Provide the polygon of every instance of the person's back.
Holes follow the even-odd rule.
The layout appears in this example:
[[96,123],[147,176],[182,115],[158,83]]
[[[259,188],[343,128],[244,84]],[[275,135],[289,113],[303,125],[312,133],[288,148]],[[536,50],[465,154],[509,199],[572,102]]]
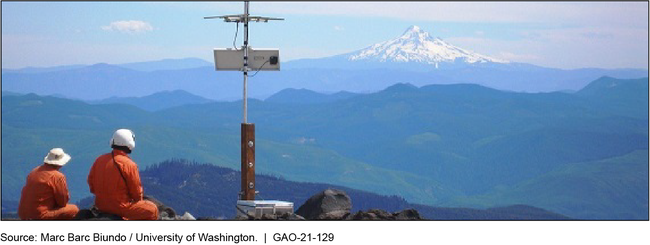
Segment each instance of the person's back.
[[[88,177],[88,183],[91,191],[95,196],[95,205],[99,210],[111,213],[115,213],[119,212],[119,208],[127,206],[134,200],[142,200],[142,190],[137,167],[129,158],[126,154],[118,150],[113,150],[113,152],[99,156],[92,167]],[[127,181],[130,182],[131,186],[127,186]],[[113,154],[115,158],[115,163],[113,160]]]
[[133,147],[128,148],[121,144],[112,141],[110,145],[114,148],[111,153],[105,154],[98,157],[91,168],[88,178],[88,184],[92,193],[95,194],[95,205],[99,211],[118,215],[130,220],[142,220],[144,219],[153,220],[157,219],[158,213],[156,205],[150,201],[143,200],[143,191],[138,171],[138,166],[129,158],[128,153]]
[[26,183],[22,190],[21,195],[18,212],[20,218],[24,220],[47,219],[73,219],[79,210],[77,206],[72,204],[67,204],[70,199],[65,176],[57,170],[63,165],[43,164],[33,169],[27,177]]

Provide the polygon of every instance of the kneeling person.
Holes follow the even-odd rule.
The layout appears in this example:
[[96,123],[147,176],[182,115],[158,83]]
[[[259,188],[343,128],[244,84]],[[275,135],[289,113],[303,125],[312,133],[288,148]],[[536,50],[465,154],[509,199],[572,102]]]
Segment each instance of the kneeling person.
[[135,137],[132,131],[127,129],[119,129],[114,134],[110,142],[110,144],[113,149],[111,153],[104,154],[97,158],[92,167],[87,179],[90,190],[95,196],[95,205],[99,211],[118,215],[128,220],[156,220],[158,216],[158,210],[156,205],[152,201],[143,200],[143,190],[140,179],[137,164],[128,156],[135,147]]
[[19,217],[23,220],[64,220],[73,219],[79,211],[78,207],[73,204],[68,204],[70,197],[68,190],[65,176],[59,170],[72,158],[60,148],[53,148],[44,159],[44,164],[33,169],[27,177],[26,183],[22,190],[18,211]]

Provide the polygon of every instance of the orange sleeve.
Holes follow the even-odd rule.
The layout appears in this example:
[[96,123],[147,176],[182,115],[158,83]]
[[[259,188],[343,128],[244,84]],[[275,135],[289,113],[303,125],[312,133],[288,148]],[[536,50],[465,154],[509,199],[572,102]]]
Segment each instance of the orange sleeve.
[[70,197],[68,190],[65,176],[62,175],[53,177],[53,181],[52,185],[54,190],[54,193],[55,201],[58,207],[65,207],[69,201]]
[[143,200],[143,190],[140,179],[137,165],[129,159],[127,164],[123,165],[128,167],[124,169],[124,173],[126,180],[128,183],[127,185],[129,189],[129,195],[134,201],[138,201]]
[[95,194],[94,189],[94,178],[95,170],[97,163],[97,162],[99,159],[98,157],[91,167],[87,180],[88,185],[91,193]]

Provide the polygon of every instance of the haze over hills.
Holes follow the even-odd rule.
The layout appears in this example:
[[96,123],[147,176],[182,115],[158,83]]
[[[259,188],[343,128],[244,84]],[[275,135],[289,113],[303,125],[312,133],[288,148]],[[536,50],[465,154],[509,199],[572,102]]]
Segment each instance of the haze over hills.
[[183,59],[165,59],[157,61],[143,62],[139,62],[120,64],[116,66],[118,66],[138,71],[149,72],[155,71],[170,70],[177,70],[190,69],[204,67],[211,67],[215,64],[202,59],[196,58],[185,58]]
[[176,90],[172,91],[167,91],[159,92],[143,97],[113,97],[98,101],[88,101],[92,104],[129,104],[148,111],[156,111],[183,105],[200,104],[212,102],[213,101],[199,96],[197,96],[182,90]]
[[59,71],[75,69],[81,68],[87,66],[85,65],[61,65],[63,66],[43,67],[27,67],[19,69],[8,69],[2,68],[2,73],[39,73],[48,72]]
[[[264,99],[287,88],[304,89],[321,92],[347,91],[354,93],[376,92],[396,83],[409,83],[419,86],[434,84],[456,84],[463,83],[476,84],[500,90],[524,92],[545,92],[569,90],[578,91],[590,82],[603,76],[608,76],[623,79],[646,77],[649,71],[640,69],[606,69],[590,68],[567,70],[548,68],[527,64],[502,61],[455,46],[426,32],[418,27],[413,26],[395,39],[371,45],[361,50],[325,58],[296,60],[283,63],[281,72],[262,72],[250,79],[249,96],[259,99]],[[2,75],[3,91],[44,95],[58,94],[66,97],[87,100],[100,100],[112,97],[140,97],[163,91],[183,90],[208,99],[225,101],[241,99],[242,76],[240,72],[216,72],[210,62],[198,59],[189,58],[113,65],[99,64],[87,66],[67,66],[38,69],[4,70]]]
[[265,102],[301,104],[307,104],[326,103],[333,102],[350,98],[354,97],[359,95],[359,94],[342,91],[336,93],[330,94],[324,94],[312,91],[305,89],[285,89],[271,96],[265,100]]
[[[465,199],[459,202],[466,203],[473,203],[475,207],[491,207],[506,203],[535,203],[540,206],[562,213],[572,213],[576,219],[592,219],[596,217],[600,219],[635,219],[648,217],[647,197],[648,189],[648,150],[638,150],[622,156],[593,161],[571,164],[560,167],[550,172],[512,186],[494,190],[489,193]],[[561,200],[571,200],[572,205],[566,205]],[[605,195],[609,198],[601,198]]]
[[[185,58],[181,59],[166,59],[154,61],[138,62],[119,64],[114,64],[112,65],[138,71],[148,72],[166,70],[176,70],[189,69],[203,67],[214,66],[214,63],[209,62],[198,58]],[[69,70],[86,67],[89,65],[63,65],[65,66],[41,67],[29,67],[18,69],[2,69],[2,72],[15,73],[38,73]]]
[[[411,203],[464,207],[487,207],[524,204],[542,208],[574,218],[589,219],[647,219],[647,173],[648,126],[648,78],[620,80],[604,76],[575,93],[542,93],[534,94],[507,92],[470,84],[415,86],[411,84],[397,84],[378,92],[316,103],[311,99],[320,95],[309,91],[289,91],[272,96],[278,102],[249,100],[249,120],[256,123],[258,141],[257,156],[259,172],[283,177],[289,180],[327,183],[388,195],[400,195]],[[28,94],[2,97],[2,124],[3,200],[16,200],[27,172],[43,158],[38,157],[55,145],[62,147],[73,156],[75,167],[64,168],[73,196],[77,200],[87,195],[85,179],[89,167],[96,156],[107,151],[107,140],[116,128],[127,127],[135,130],[140,143],[133,156],[142,167],[172,158],[184,158],[234,168],[239,167],[239,125],[241,118],[241,102],[217,102],[189,105],[148,112],[133,106],[116,104],[92,105],[79,101]],[[312,96],[293,96],[304,93]],[[581,193],[580,199],[573,193]]]

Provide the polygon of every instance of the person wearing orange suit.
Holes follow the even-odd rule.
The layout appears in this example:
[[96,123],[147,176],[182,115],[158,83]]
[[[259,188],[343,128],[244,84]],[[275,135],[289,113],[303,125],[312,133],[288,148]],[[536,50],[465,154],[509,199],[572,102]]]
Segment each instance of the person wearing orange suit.
[[52,148],[44,159],[44,164],[37,167],[32,170],[27,177],[26,183],[22,190],[18,211],[20,219],[25,220],[66,220],[73,219],[79,211],[76,205],[68,203],[70,196],[68,190],[65,176],[59,170],[72,158],[60,148]]
[[90,190],[95,196],[95,207],[102,212],[118,215],[128,220],[156,220],[158,217],[158,207],[152,202],[147,200],[143,200],[143,190],[140,179],[137,165],[129,156],[135,146],[135,136],[131,130],[125,129],[119,129],[114,134],[110,142],[111,147],[113,148],[112,152],[99,156],[92,166],[87,180]]

